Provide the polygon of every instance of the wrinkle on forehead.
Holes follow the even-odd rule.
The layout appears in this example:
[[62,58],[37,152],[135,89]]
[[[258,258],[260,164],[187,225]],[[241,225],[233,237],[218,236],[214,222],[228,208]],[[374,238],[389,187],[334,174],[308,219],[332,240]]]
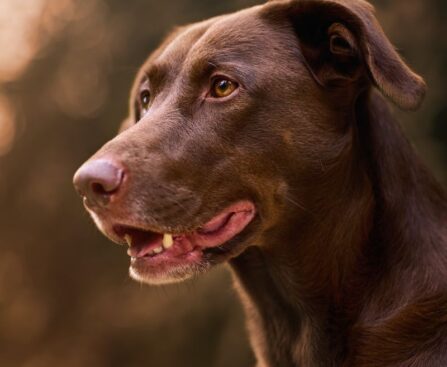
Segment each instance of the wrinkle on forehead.
[[254,15],[257,9],[248,9],[232,14],[213,18],[205,22],[194,24],[187,28],[170,42],[153,62],[155,65],[163,65],[168,68],[170,73],[177,74],[183,70],[190,70],[192,65],[200,63],[204,65],[210,62],[216,64],[233,61],[255,49],[264,36],[260,30],[260,19]]
[[194,24],[189,26],[169,43],[160,53],[156,59],[151,61],[155,64],[162,64],[167,65],[171,69],[177,65],[179,66],[196,42],[205,34],[207,30],[216,19],[211,19],[211,20],[201,23]]
[[227,17],[218,21],[211,25],[203,35],[192,46],[187,54],[183,64],[187,67],[194,63],[197,60],[206,60],[215,64],[226,63],[251,63],[261,54],[260,45],[264,45],[268,34],[266,27],[262,25],[260,19],[250,14],[237,14]]

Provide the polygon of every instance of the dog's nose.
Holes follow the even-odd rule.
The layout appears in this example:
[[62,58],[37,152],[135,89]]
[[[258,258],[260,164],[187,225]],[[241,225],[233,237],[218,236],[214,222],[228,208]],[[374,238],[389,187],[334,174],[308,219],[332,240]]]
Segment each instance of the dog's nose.
[[124,170],[117,165],[117,164],[109,160],[99,159],[85,163],[76,173],[73,180],[75,187],[79,194],[87,199],[89,203],[96,205],[104,205],[108,203],[110,199],[110,197],[116,193],[122,184],[124,176]]

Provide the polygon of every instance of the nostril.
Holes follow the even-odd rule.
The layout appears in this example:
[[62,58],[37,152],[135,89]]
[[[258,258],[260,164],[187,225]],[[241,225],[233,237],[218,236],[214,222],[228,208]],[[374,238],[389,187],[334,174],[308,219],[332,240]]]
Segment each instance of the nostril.
[[92,183],[91,188],[93,192],[94,193],[98,195],[107,195],[111,193],[111,192],[106,191],[106,190],[102,184],[98,183]]
[[91,190],[94,194],[106,196],[106,195],[110,195],[114,194],[118,190],[123,179],[123,175],[121,171],[115,178],[117,179],[105,182],[92,182],[91,185]]

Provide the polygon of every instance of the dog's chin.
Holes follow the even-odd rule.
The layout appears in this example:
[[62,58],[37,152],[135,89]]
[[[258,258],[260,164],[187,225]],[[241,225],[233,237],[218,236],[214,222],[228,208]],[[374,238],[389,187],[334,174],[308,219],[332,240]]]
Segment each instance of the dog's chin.
[[127,252],[131,259],[129,275],[137,281],[149,284],[163,284],[180,282],[203,273],[213,266],[226,261],[240,253],[247,244],[247,235],[252,232],[247,227],[254,222],[256,215],[255,205],[249,201],[239,201],[227,207],[201,226],[188,231],[166,233],[167,229],[149,229],[135,222],[128,224],[118,223],[105,218],[101,218],[92,212],[92,216],[98,227],[105,235],[115,242],[129,245]]
[[177,265],[165,268],[158,268],[147,266],[138,262],[138,261],[131,260],[131,265],[129,269],[129,273],[130,277],[138,282],[150,285],[162,285],[182,282],[205,273],[213,265],[209,264],[189,264]]
[[166,250],[159,254],[154,256],[131,257],[129,272],[131,278],[139,282],[153,285],[157,285],[181,282],[188,279],[206,272],[212,265],[219,262],[202,249],[197,247],[184,252],[179,251],[175,247],[180,245],[173,245],[170,249]]

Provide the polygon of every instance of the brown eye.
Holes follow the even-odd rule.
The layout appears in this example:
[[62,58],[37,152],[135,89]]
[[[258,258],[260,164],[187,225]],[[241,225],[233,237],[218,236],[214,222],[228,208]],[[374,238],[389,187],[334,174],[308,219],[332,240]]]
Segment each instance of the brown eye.
[[141,92],[140,97],[141,108],[143,112],[147,112],[148,108],[149,110],[150,98],[150,92],[147,90],[145,90]]
[[228,79],[222,78],[218,78],[213,81],[212,89],[211,92],[211,96],[214,98],[224,98],[231,95],[238,87],[238,84]]

